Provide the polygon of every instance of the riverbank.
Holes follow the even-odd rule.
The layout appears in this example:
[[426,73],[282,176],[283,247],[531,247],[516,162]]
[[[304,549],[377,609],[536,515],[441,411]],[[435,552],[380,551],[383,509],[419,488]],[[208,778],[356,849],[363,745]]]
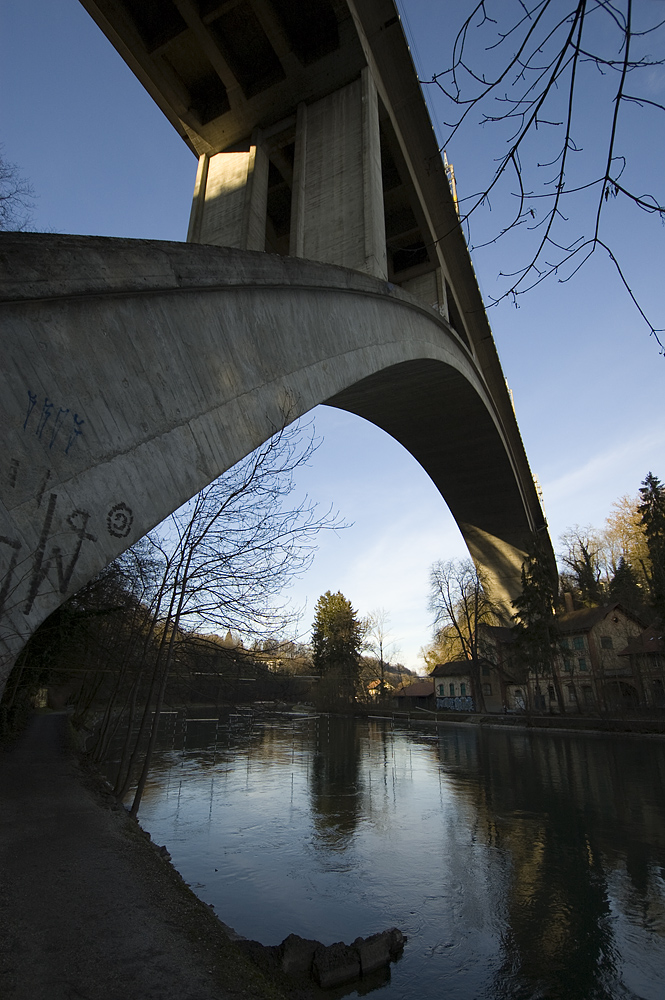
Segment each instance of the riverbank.
[[[623,736],[648,736],[665,738],[665,717],[643,718],[607,718],[572,715],[530,715],[526,712],[502,715],[439,711],[416,708],[409,711],[400,711],[371,706],[362,711],[354,710],[353,715],[357,717],[387,719],[396,722],[425,722],[469,726],[479,728],[500,728],[554,732],[611,734]],[[345,715],[349,713],[343,711],[335,714]]]
[[283,1000],[285,994],[242,955],[209,908],[198,899],[147,836],[106,789],[101,779],[81,763],[68,744],[66,714],[36,715],[15,747],[0,753],[0,961],[0,996],[19,1000],[68,1000],[79,996],[91,1000],[265,1000]]

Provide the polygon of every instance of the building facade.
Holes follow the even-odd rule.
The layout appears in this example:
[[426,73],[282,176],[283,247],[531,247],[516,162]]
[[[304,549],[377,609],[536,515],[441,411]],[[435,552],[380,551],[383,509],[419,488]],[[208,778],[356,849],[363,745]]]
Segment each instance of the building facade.
[[[508,627],[483,625],[479,641],[481,683],[485,710],[490,713],[517,713],[531,711],[541,714],[620,715],[633,710],[665,707],[665,643],[662,630],[654,626],[645,630],[639,618],[617,603],[574,610],[556,616],[557,645],[552,651],[551,665],[537,671],[518,661],[513,630]],[[456,711],[476,711],[480,708],[474,703],[470,661],[462,660],[437,665],[431,674],[434,683],[437,709]]]

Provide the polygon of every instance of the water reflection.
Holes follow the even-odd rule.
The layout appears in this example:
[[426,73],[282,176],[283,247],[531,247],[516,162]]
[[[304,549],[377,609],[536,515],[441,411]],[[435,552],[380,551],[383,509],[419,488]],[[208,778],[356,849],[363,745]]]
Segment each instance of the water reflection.
[[440,734],[439,753],[443,767],[460,778],[458,794],[472,796],[486,844],[496,847],[511,862],[505,886],[505,929],[501,940],[502,960],[489,991],[494,997],[607,998],[633,995],[620,981],[622,958],[613,933],[614,914],[621,905],[608,884],[608,875],[619,863],[631,882],[629,898],[647,913],[655,910],[662,916],[662,891],[654,898],[653,866],[656,858],[662,858],[665,838],[662,822],[663,754],[660,744],[651,756],[642,742],[561,736],[520,735],[461,730]]
[[354,718],[331,719],[325,716],[316,728],[314,752],[310,776],[310,796],[317,836],[315,842],[321,850],[341,852],[347,848],[356,828],[362,802],[362,788],[360,778],[360,734]]
[[168,844],[178,868],[222,917],[246,935],[274,944],[292,931],[329,942],[367,934],[394,924],[411,936],[405,953],[380,995],[406,998],[568,998],[658,998],[663,991],[665,923],[665,810],[663,802],[665,746],[657,741],[445,727],[400,728],[382,720],[265,718],[227,720],[221,725],[188,724],[185,740],[169,735],[145,799],[142,820],[158,842]]

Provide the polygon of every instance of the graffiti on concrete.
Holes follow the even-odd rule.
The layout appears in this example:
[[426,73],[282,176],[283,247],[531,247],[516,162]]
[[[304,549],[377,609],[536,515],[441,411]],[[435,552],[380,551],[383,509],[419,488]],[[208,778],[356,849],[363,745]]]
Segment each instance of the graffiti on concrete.
[[47,484],[51,476],[51,469],[45,471],[45,473],[39,490],[37,496],[37,506],[40,507]]
[[43,432],[47,424],[51,417],[51,413],[53,408],[53,403],[45,396],[44,402],[37,426],[36,435],[41,441]]
[[473,712],[474,708],[473,697],[468,696],[444,697],[437,697],[436,702],[437,709],[444,709],[467,712]]
[[86,530],[90,516],[89,512],[78,509],[73,510],[66,518],[67,523],[78,540],[68,561],[64,561],[62,549],[56,544],[47,553],[47,548],[58,496],[51,492],[38,546],[34,554],[28,597],[23,610],[27,616],[30,612],[42,584],[54,565],[56,571],[60,593],[65,594],[79,558],[83,542],[87,540],[94,542],[98,539]]
[[[28,583],[28,594],[23,607],[24,614],[30,614],[41,587],[49,575],[61,594],[66,594],[85,542],[97,542],[97,536],[88,530],[88,524],[92,515],[88,511],[77,508],[71,511],[65,519],[68,529],[58,533],[58,544],[52,544],[52,532],[58,501],[58,493],[50,492],[38,544],[32,557],[32,563]],[[0,556],[4,564],[4,570],[0,576],[0,612],[3,609],[15,583],[15,576],[22,543],[17,539],[0,535]],[[118,538],[126,538],[130,533],[134,518],[132,509],[123,501],[112,506],[105,517],[109,534]],[[50,469],[45,475],[37,501],[39,508],[50,474]],[[74,542],[73,549],[71,545],[71,534]],[[70,544],[65,544],[69,538]]]
[[108,511],[107,518],[107,527],[109,534],[115,537],[123,538],[129,535],[133,521],[133,511],[124,503],[122,502],[115,505]]
[[35,406],[37,401],[37,395],[33,393],[29,390],[28,391],[29,400],[28,407],[26,415],[23,426],[23,430],[27,429],[28,422]]
[[10,591],[21,545],[19,541],[0,535],[0,546],[8,546],[11,551],[9,564],[6,570],[0,589],[0,611],[3,608]]
[[[59,593],[66,593],[80,555],[83,542],[88,540],[93,542],[97,540],[95,535],[87,531],[87,525],[91,515],[86,511],[75,509],[66,517],[66,522],[77,540],[73,550],[67,559],[60,544],[48,548],[58,497],[56,493],[51,493],[49,499],[37,548],[34,553],[32,569],[30,573],[28,595],[23,608],[24,614],[28,615],[31,611],[41,586],[51,570],[55,568]],[[4,606],[13,586],[21,545],[19,540],[0,535],[0,545],[7,546],[11,550],[9,563],[5,570],[0,588],[0,611]]]
[[[82,433],[82,427],[85,422],[76,412],[72,412],[69,407],[58,406],[56,411],[54,402],[45,396],[40,410],[38,406],[38,395],[27,389],[28,395],[28,401],[26,413],[23,425],[23,430],[28,430],[29,426],[35,426],[35,436],[40,440],[48,444],[49,451],[53,448],[57,441],[63,448],[65,454],[69,454],[71,448],[77,439]],[[37,409],[38,415],[35,422],[32,416]]]
[[78,414],[74,413],[73,416],[74,427],[71,429],[67,445],[65,449],[65,454],[68,454],[70,449],[76,440],[82,433],[81,426],[86,422],[82,419],[79,419]]

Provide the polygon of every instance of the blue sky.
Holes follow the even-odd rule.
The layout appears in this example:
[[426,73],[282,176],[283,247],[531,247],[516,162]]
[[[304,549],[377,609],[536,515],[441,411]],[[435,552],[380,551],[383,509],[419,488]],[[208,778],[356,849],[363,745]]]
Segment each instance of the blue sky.
[[[196,160],[76,0],[7,0],[0,14],[0,137],[6,159],[15,163],[37,192],[36,227],[69,233],[175,240],[185,240]],[[567,284],[553,279],[521,298],[518,310],[506,302],[488,312],[530,462],[541,483],[553,542],[572,523],[602,525],[615,498],[636,491],[649,469],[665,480],[664,359],[614,275],[611,263],[598,256]],[[403,663],[419,669],[418,651],[432,633],[427,605],[428,568],[435,559],[465,555],[464,544],[441,497],[416,462],[384,433],[340,411],[320,408],[315,412],[317,433],[324,439],[310,468],[302,474],[302,488],[326,506],[330,501],[354,527],[323,537],[311,571],[291,589],[294,602],[307,606],[302,627],[307,632],[317,597],[327,589],[343,591],[361,614],[385,607]],[[657,326],[665,326],[663,226],[616,201],[608,215],[608,233],[621,252],[632,285]],[[450,5],[434,0],[402,0],[414,59],[424,80],[445,67],[451,39]],[[642,190],[658,191],[665,159],[665,129],[636,114],[620,134],[621,144],[641,173]],[[477,190],[497,150],[486,130],[476,126],[448,146],[461,198]],[[474,252],[474,263],[484,298],[498,294],[497,272],[513,267],[521,244],[516,240]],[[581,143],[592,144],[598,130],[597,93],[581,108]],[[647,80],[652,100],[665,100],[665,70],[657,68]],[[487,232],[502,215],[499,200],[487,220],[478,222],[477,234]],[[435,126],[447,113],[440,103],[432,103]]]

